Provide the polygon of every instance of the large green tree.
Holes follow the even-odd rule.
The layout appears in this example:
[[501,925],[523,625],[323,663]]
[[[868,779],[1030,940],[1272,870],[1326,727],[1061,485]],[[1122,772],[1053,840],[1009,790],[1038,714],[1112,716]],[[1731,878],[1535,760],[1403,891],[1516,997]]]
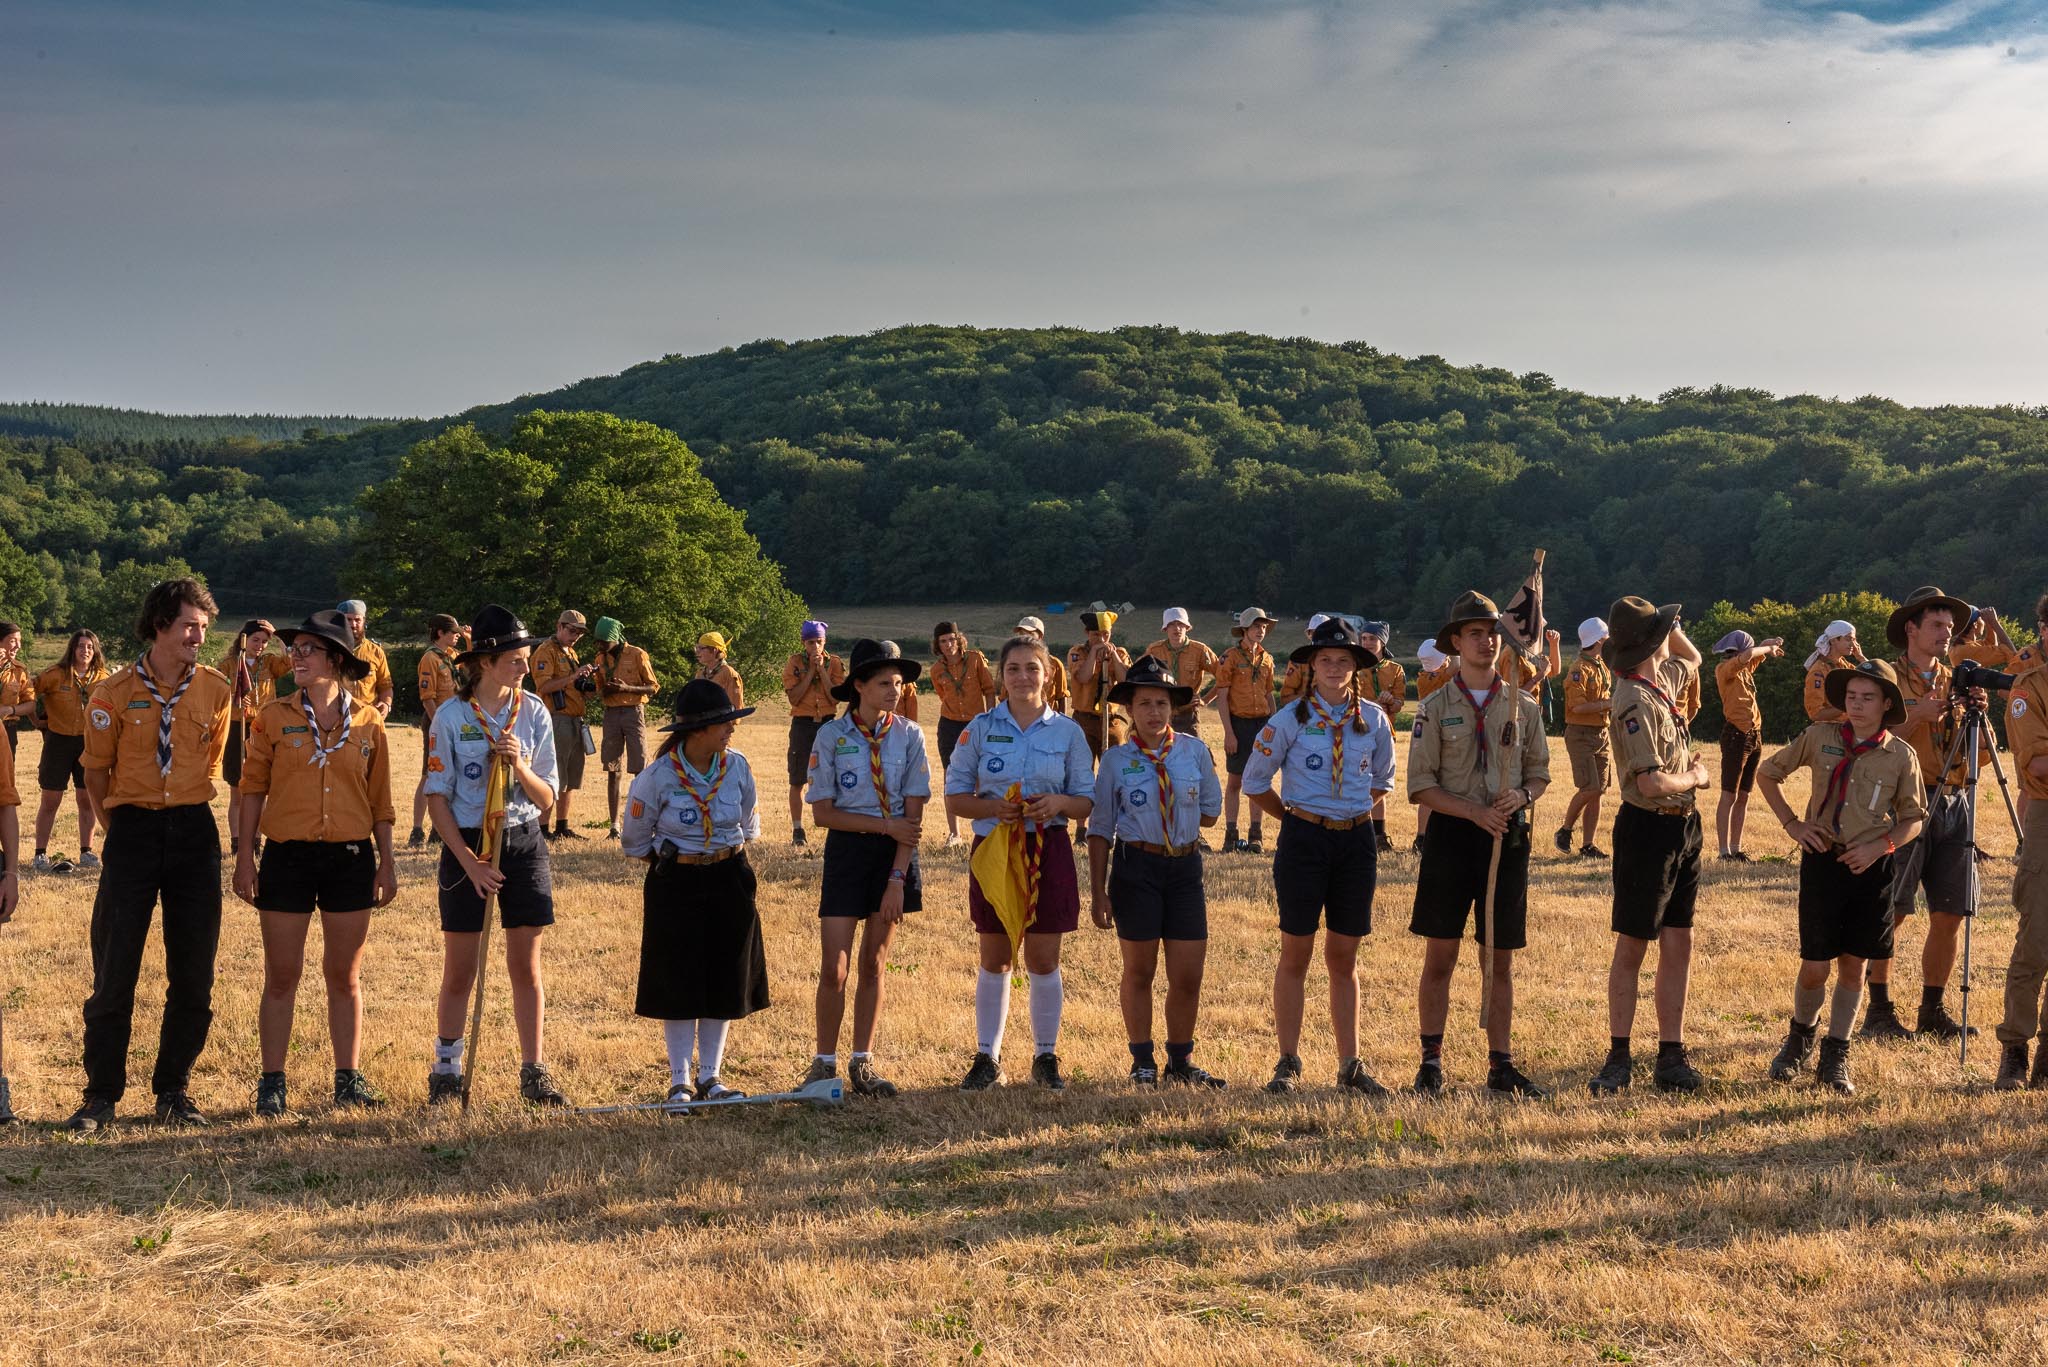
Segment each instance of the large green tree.
[[37,623],[48,596],[46,581],[37,559],[14,542],[4,530],[0,530],[0,618],[31,626]]
[[492,440],[465,423],[412,447],[391,478],[361,498],[364,514],[354,572],[385,613],[414,621],[443,610],[465,619],[487,601],[500,601],[543,632],[563,607],[620,619],[630,640],[648,649],[665,679],[685,678],[697,635],[713,628],[727,636],[736,668],[764,687],[796,640],[805,606],[784,586],[779,566],[765,558],[740,513],[723,502],[684,441],[663,428],[593,412],[523,414],[502,440]]

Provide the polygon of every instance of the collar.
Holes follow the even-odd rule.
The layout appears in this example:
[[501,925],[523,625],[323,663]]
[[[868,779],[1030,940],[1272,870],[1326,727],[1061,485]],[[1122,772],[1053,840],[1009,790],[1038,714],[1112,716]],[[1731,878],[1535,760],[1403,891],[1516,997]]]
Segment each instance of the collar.
[[1038,721],[1027,727],[1018,723],[1009,709],[1007,697],[992,710],[990,714],[994,719],[998,719],[1012,730],[1024,735],[1030,730],[1047,724],[1050,718],[1057,715],[1050,706],[1046,706]]

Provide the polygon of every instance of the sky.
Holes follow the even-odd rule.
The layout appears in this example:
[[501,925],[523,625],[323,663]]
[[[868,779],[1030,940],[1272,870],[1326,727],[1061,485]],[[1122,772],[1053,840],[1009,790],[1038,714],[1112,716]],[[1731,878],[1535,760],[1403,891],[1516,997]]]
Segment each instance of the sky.
[[914,323],[1105,327],[1136,323],[1307,336],[1553,375],[1563,385],[1619,396],[1722,383],[1846,398],[1875,393],[1918,404],[2048,401],[2048,3],[1764,0],[1325,0],[1321,3],[674,0],[292,0],[13,0],[0,17],[0,396],[180,411],[439,416],[666,356]]

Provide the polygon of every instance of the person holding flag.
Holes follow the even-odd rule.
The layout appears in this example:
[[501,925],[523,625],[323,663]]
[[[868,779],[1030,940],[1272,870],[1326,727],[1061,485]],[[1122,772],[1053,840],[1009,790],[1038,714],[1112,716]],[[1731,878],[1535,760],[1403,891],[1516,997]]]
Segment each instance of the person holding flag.
[[276,681],[292,673],[292,662],[286,655],[267,652],[276,628],[265,618],[246,620],[225,657],[232,665],[234,712],[223,760],[223,778],[229,787],[228,820],[231,856],[239,853],[241,793],[239,788],[251,721],[275,696]]
[[422,711],[421,738],[422,765],[420,778],[416,786],[408,845],[414,849],[423,848],[426,842],[426,748],[433,717],[440,707],[456,698],[457,686],[455,655],[462,642],[460,625],[453,616],[445,613],[431,616],[427,622],[428,648],[420,658],[417,671],[417,690]]
[[[63,659],[37,677],[35,684],[44,737],[38,767],[39,805],[35,820],[33,869],[38,872],[68,872],[73,867],[96,870],[101,863],[92,850],[96,817],[85,781],[82,760],[85,745],[86,711],[91,692],[109,674],[96,633],[81,629],[70,636]],[[75,790],[80,853],[75,867],[64,860],[50,861],[47,850],[66,786]]]
[[997,661],[1006,699],[973,719],[960,738],[944,780],[947,811],[973,824],[968,891],[970,920],[978,935],[980,963],[976,991],[977,1052],[960,1088],[979,1091],[1004,1083],[1000,1062],[1014,967],[1020,957],[1029,980],[1029,1012],[1035,1038],[1032,1081],[1053,1090],[1065,1089],[1057,1048],[1064,997],[1060,960],[1062,937],[1078,928],[1080,903],[1069,822],[1087,819],[1093,804],[1094,764],[1086,736],[1075,721],[1051,710],[1043,696],[1051,657],[1041,642],[1018,636],[1003,645]]
[[896,642],[861,639],[852,646],[849,676],[834,687],[831,695],[850,706],[818,730],[808,762],[809,786],[805,796],[826,836],[820,893],[821,967],[816,999],[816,1050],[805,1084],[837,1076],[837,1048],[856,933],[861,928],[849,1079],[856,1094],[895,1096],[897,1088],[875,1071],[873,1052],[889,944],[903,917],[922,909],[922,893],[917,851],[931,786],[923,735],[917,723],[896,714],[902,693],[922,673],[918,662],[904,658]]
[[1594,616],[1581,622],[1577,630],[1581,652],[1564,685],[1564,738],[1575,790],[1553,839],[1560,853],[1571,854],[1574,824],[1583,825],[1578,853],[1581,858],[1607,858],[1595,842],[1603,794],[1612,783],[1611,749],[1607,726],[1615,678],[1600,653],[1609,633],[1606,621]]
[[541,968],[542,934],[554,922],[551,862],[540,817],[556,800],[557,766],[552,722],[540,698],[522,688],[531,649],[541,643],[510,610],[490,603],[470,623],[470,646],[456,657],[464,672],[454,701],[438,709],[429,729],[427,790],[430,816],[443,844],[438,873],[440,923],[444,941],[444,965],[437,1006],[438,1036],[427,1088],[429,1105],[466,1097],[464,1017],[480,973],[487,904],[494,902],[506,938],[505,955],[521,1058],[520,1095],[531,1103],[554,1106],[566,1104],[543,1061],[544,991]]
[[1092,754],[1099,755],[1105,748],[1123,742],[1128,719],[1108,701],[1108,695],[1130,666],[1130,654],[1112,641],[1112,631],[1120,615],[1099,602],[1079,616],[1087,638],[1069,651],[1067,664],[1073,688],[1074,718],[1082,728]]
[[676,692],[654,763],[637,775],[630,789],[621,843],[625,854],[649,864],[643,883],[643,929],[634,1010],[639,1017],[662,1020],[670,1072],[669,1103],[737,1099],[746,1094],[725,1085],[720,1077],[730,1024],[770,1005],[762,927],[756,907],[757,881],[744,849],[761,835],[755,782],[746,757],[729,745],[737,722],[756,710],[738,705],[716,680],[697,677]]

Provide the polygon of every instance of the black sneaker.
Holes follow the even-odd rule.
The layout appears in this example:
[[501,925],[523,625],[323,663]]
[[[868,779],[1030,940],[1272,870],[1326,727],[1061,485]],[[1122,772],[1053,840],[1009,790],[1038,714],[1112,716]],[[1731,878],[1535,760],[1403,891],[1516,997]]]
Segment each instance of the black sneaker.
[[1603,860],[1610,858],[1609,854],[1596,845],[1589,843],[1581,847],[1578,852],[1580,858]]
[[1830,1038],[1821,1039],[1816,1077],[1817,1083],[1843,1095],[1854,1095],[1855,1089],[1847,1068],[1849,1041]]
[[799,827],[793,831],[791,843],[793,847],[802,848],[808,844],[806,832],[803,828]]
[[287,1114],[288,1108],[286,1074],[282,1071],[262,1073],[254,1093],[254,1115],[264,1118],[277,1118]]
[[1705,1085],[1706,1079],[1691,1064],[1685,1051],[1681,1048],[1667,1053],[1661,1049],[1653,1072],[1653,1082],[1659,1091],[1693,1093]]
[[1005,1080],[1003,1073],[993,1056],[979,1051],[975,1056],[967,1073],[960,1085],[960,1090],[977,1091],[1002,1086]]
[[898,1089],[894,1083],[880,1076],[869,1058],[855,1058],[850,1061],[848,1069],[848,1079],[856,1094],[880,1098],[890,1098],[898,1095]]
[[207,1127],[209,1123],[196,1107],[187,1093],[179,1091],[158,1095],[156,1107],[156,1120],[159,1125],[185,1127]]
[[1233,853],[1241,851],[1244,843],[1240,837],[1238,828],[1231,826],[1226,828],[1221,847],[1221,853]]
[[1440,1097],[1446,1089],[1440,1060],[1426,1059],[1419,1065],[1411,1088],[1417,1094],[1433,1098]]
[[[1966,1029],[1951,1017],[1943,1005],[1930,1006],[1923,1004],[1919,1011],[1916,1023],[1916,1032],[1921,1035],[1930,1035],[1939,1040],[1952,1041],[1963,1037]],[[1970,1038],[1978,1037],[1978,1029],[1972,1025],[1967,1031]]]
[[1489,1066],[1486,1086],[1489,1092],[1497,1096],[1523,1098],[1531,1100],[1547,1100],[1552,1098],[1554,1092],[1536,1083],[1520,1071],[1511,1060]]
[[1617,1095],[1629,1089],[1632,1082],[1632,1058],[1629,1051],[1611,1048],[1602,1068],[1589,1082],[1589,1090],[1594,1097]]
[[92,1133],[111,1128],[115,1121],[116,1110],[114,1101],[103,1098],[86,1097],[81,1105],[65,1123],[65,1129],[75,1132]]
[[464,1092],[465,1078],[463,1073],[430,1071],[428,1083],[427,1102],[428,1106],[437,1106],[450,1101],[460,1102]]
[[1164,1079],[1170,1084],[1215,1089],[1222,1089],[1227,1085],[1226,1081],[1189,1062],[1179,1063],[1169,1063],[1163,1072]]
[[1863,1021],[1857,1033],[1858,1038],[1876,1040],[1906,1040],[1914,1038],[1914,1032],[1905,1028],[1898,1018],[1893,1004],[1888,1001],[1881,1004],[1872,1002],[1866,1009]]
[[521,1064],[519,1093],[523,1099],[532,1104],[551,1107],[565,1106],[567,1102],[563,1094],[557,1089],[545,1064]]
[[1159,1081],[1159,1071],[1156,1066],[1140,1064],[1133,1062],[1129,1072],[1130,1081],[1135,1085],[1145,1087],[1156,1087]]
[[1816,1033],[1814,1026],[1800,1026],[1795,1022],[1790,1027],[1783,1045],[1769,1065],[1769,1078],[1776,1082],[1790,1082],[1799,1079],[1814,1048]]
[[1412,849],[1419,854],[1425,851],[1425,838],[1423,834],[1418,834],[1412,843]]
[[409,849],[417,850],[425,847],[426,842],[424,829],[415,826],[409,833],[407,844]]
[[332,1099],[335,1107],[372,1109],[383,1106],[387,1099],[371,1086],[362,1072],[356,1069],[337,1069],[334,1073]]
[[562,834],[562,830],[559,826],[554,828],[544,828],[543,834],[544,840],[551,844],[559,840]]
[[1277,1061],[1273,1074],[1265,1088],[1268,1093],[1281,1094],[1294,1091],[1299,1087],[1302,1070],[1302,1063],[1299,1057],[1293,1054],[1282,1054]]
[[1032,1082],[1053,1091],[1064,1090],[1068,1084],[1061,1073],[1059,1059],[1055,1053],[1045,1052],[1034,1056],[1031,1071]]
[[[2000,1068],[1993,1086],[2000,1091],[2013,1091],[2026,1089],[2029,1081],[2028,1061],[2028,1044],[2023,1041],[2002,1044]],[[2044,1049],[2044,1055],[2048,1055],[2048,1049]]]
[[1358,1059],[1352,1058],[1341,1065],[1336,1080],[1339,1087],[1356,1091],[1368,1097],[1383,1097],[1387,1095],[1387,1089],[1369,1074]]
[[1570,827],[1557,829],[1554,836],[1554,844],[1560,853],[1571,854],[1573,847],[1573,834]]

